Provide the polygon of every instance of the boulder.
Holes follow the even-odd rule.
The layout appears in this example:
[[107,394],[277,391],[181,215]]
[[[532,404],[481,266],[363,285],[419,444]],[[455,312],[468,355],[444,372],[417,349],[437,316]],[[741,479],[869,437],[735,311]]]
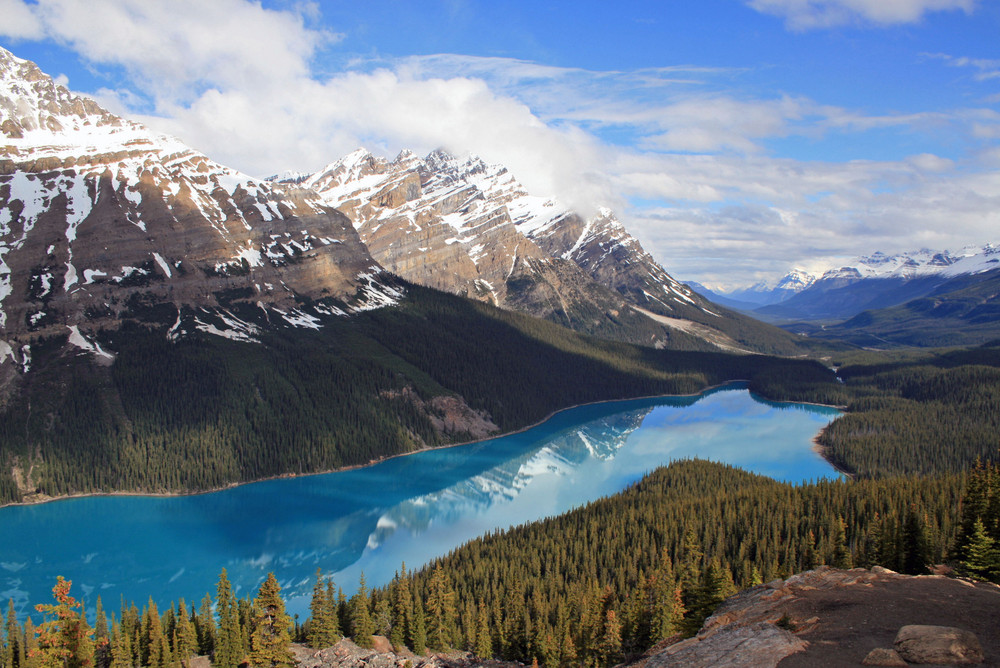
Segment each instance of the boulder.
[[984,654],[980,643],[976,635],[968,631],[952,627],[921,625],[907,625],[899,630],[894,643],[894,648],[906,662],[921,664],[956,665],[978,664],[984,662]]
[[657,668],[671,666],[682,666],[686,668],[733,668],[751,666],[758,668],[773,668],[783,659],[806,648],[808,644],[788,631],[767,622],[758,622],[747,625],[729,625],[717,631],[709,641],[693,638],[669,647],[664,651],[650,658],[644,668]]
[[877,648],[870,651],[862,662],[862,665],[871,666],[905,667],[909,665],[901,657],[894,649],[886,648]]

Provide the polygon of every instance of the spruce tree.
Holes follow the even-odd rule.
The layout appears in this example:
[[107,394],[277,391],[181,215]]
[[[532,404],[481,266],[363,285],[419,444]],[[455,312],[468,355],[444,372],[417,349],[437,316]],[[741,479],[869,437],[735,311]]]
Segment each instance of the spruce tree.
[[424,610],[419,596],[414,597],[413,620],[413,652],[419,656],[425,654],[427,648],[426,643],[427,641]]
[[288,668],[295,663],[289,648],[291,641],[290,632],[291,620],[285,611],[284,603],[280,595],[280,587],[272,571],[261,586],[253,606],[255,613],[252,626],[251,645],[249,660],[252,668]]
[[111,668],[133,668],[132,651],[132,642],[131,635],[123,631],[121,625],[116,622],[113,617],[112,628],[112,633],[113,639],[111,649]]
[[20,664],[28,668],[41,668],[43,659],[42,658],[39,638],[34,625],[29,615],[24,624],[24,646],[25,650]]
[[372,648],[374,628],[369,607],[369,600],[365,577],[363,572],[360,577],[359,587],[357,592],[350,602],[351,616],[351,625],[353,640],[359,647]]
[[197,634],[193,623],[188,614],[184,599],[180,599],[178,606],[173,637],[174,641],[173,650],[175,661],[186,667],[190,659],[194,654],[197,648]]
[[622,656],[622,646],[621,627],[614,609],[609,609],[605,614],[605,618],[602,625],[602,633],[597,652],[599,664],[607,666],[619,663]]
[[490,635],[489,622],[489,615],[486,606],[480,601],[477,614],[476,625],[476,634],[475,655],[482,659],[488,659],[492,658],[493,654],[492,640]]
[[13,600],[9,598],[7,608],[5,624],[6,636],[6,642],[3,648],[3,663],[8,668],[20,668],[18,659],[19,651],[19,647],[23,647],[23,642],[20,635],[21,628],[17,621]]
[[213,654],[215,641],[215,621],[212,609],[212,602],[211,595],[206,593],[201,602],[196,619],[196,626],[198,642],[198,649],[199,655],[206,656],[210,656]]
[[833,540],[833,544],[831,556],[829,562],[832,567],[840,569],[849,569],[853,566],[850,550],[847,543],[846,532],[846,526],[842,516],[838,515],[835,519],[832,530]]
[[394,648],[401,648],[408,643],[412,644],[412,629],[413,603],[410,591],[410,584],[404,561],[401,568],[401,572],[395,575],[391,588],[393,622],[390,641]]
[[982,518],[975,520],[965,548],[965,557],[960,563],[964,572],[974,579],[987,581],[1000,582],[1000,552],[994,539],[987,534]]
[[307,641],[310,647],[319,649],[332,646],[340,639],[335,632],[336,622],[336,615],[328,597],[331,593],[332,588],[327,580],[323,578],[321,569],[317,567],[316,578],[310,603],[310,617],[307,627]]
[[239,613],[237,603],[224,567],[221,572],[217,588],[216,611],[218,618],[215,641],[215,653],[213,659],[213,665],[217,668],[237,668],[242,661],[243,655],[243,647],[239,619]]
[[450,581],[439,564],[435,567],[430,580],[427,601],[427,614],[428,622],[427,627],[428,645],[434,650],[444,650],[452,645],[456,614],[455,595],[451,588]]

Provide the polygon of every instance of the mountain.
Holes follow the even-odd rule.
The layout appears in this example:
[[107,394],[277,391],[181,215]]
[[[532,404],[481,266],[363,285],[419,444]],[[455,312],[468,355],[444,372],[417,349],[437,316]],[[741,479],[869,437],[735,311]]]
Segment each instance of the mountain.
[[[92,340],[92,332],[117,327],[123,317],[155,304],[175,306],[175,337],[196,329],[238,338],[253,338],[253,327],[226,314],[235,303],[255,306],[289,326],[308,326],[320,312],[349,311],[392,302],[400,295],[381,280],[384,272],[365,247],[347,218],[310,191],[260,181],[218,164],[174,139],[113,115],[90,100],[72,94],[31,64],[0,48],[0,278],[0,346],[16,361],[26,365],[32,343],[41,338],[70,335],[70,344],[100,352]],[[298,296],[328,300],[324,305],[302,306]]]
[[[864,347],[887,348],[906,346],[974,346],[1000,339],[1000,268],[983,273],[964,274],[937,281],[926,295],[887,308],[867,310],[843,322],[820,327],[809,323],[800,323],[788,326],[791,331],[815,338],[844,341]],[[927,277],[909,282],[923,287],[927,286]]]
[[815,321],[843,320],[854,316],[866,310],[887,308],[929,295],[953,277],[980,274],[1000,267],[1000,249],[990,244],[979,248],[971,247],[956,253],[924,250],[890,256],[879,252],[859,258],[847,265],[829,270],[803,290],[783,301],[755,309],[754,315],[771,322],[798,320]]
[[[268,477],[353,466],[429,446],[476,439],[534,424],[561,407],[607,399],[695,392],[708,385],[765,374],[827,373],[817,365],[752,356],[680,353],[590,338],[542,320],[419,286],[385,271],[346,216],[307,186],[256,180],[213,161],[176,140],[117,116],[56,84],[34,65],[2,50],[0,60],[0,503],[95,491],[193,491]],[[581,290],[622,302],[620,294],[585,277],[576,263],[517,248],[519,231],[500,225],[491,234],[514,239],[514,252],[548,280],[581,281]],[[692,335],[670,334],[693,347],[709,345]]]
[[604,209],[587,219],[555,200],[530,194],[504,166],[489,164],[474,156],[459,158],[438,149],[422,159],[404,150],[392,162],[360,149],[309,176],[288,181],[317,191],[328,206],[335,206],[352,219],[359,234],[379,264],[407,280],[537,316],[589,333],[658,347],[687,348],[717,347],[734,350],[794,351],[794,341],[743,316],[724,311],[673,278],[632,237],[611,210]]

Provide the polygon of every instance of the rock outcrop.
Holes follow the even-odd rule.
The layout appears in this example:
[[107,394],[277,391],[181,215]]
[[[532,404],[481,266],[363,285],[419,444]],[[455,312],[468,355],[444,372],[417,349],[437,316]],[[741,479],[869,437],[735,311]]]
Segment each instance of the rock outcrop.
[[349,639],[343,639],[332,647],[316,650],[300,645],[293,645],[292,650],[299,668],[470,668],[481,666],[492,668],[522,668],[522,664],[493,660],[480,660],[465,652],[431,653],[424,655],[417,655],[407,650],[396,652],[384,636],[374,636],[375,643],[372,649],[361,648]]
[[726,600],[707,621],[697,636],[650,654],[639,664],[647,666],[778,666],[792,668],[818,666],[909,665],[918,663],[1000,665],[1000,630],[996,623],[1000,610],[1000,586],[933,575],[917,576],[902,575],[883,568],[840,570],[824,567],[746,590]]
[[981,664],[984,659],[983,650],[976,635],[964,629],[951,627],[928,625],[909,625],[901,628],[894,642],[894,649],[903,660],[909,663],[920,664],[950,665]]

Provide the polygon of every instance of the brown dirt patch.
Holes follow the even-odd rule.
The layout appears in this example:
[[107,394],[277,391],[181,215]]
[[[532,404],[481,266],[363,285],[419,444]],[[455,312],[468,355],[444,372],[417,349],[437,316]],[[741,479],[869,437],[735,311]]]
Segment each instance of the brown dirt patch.
[[985,654],[985,666],[1000,666],[1000,586],[983,583],[974,583],[942,577],[888,579],[846,587],[796,590],[794,599],[787,602],[787,611],[792,620],[798,623],[818,616],[818,622],[803,627],[797,635],[811,644],[806,651],[790,656],[779,663],[780,668],[799,668],[859,666],[869,651],[878,647],[890,648],[900,627],[910,624],[953,626],[973,632],[978,636]]

